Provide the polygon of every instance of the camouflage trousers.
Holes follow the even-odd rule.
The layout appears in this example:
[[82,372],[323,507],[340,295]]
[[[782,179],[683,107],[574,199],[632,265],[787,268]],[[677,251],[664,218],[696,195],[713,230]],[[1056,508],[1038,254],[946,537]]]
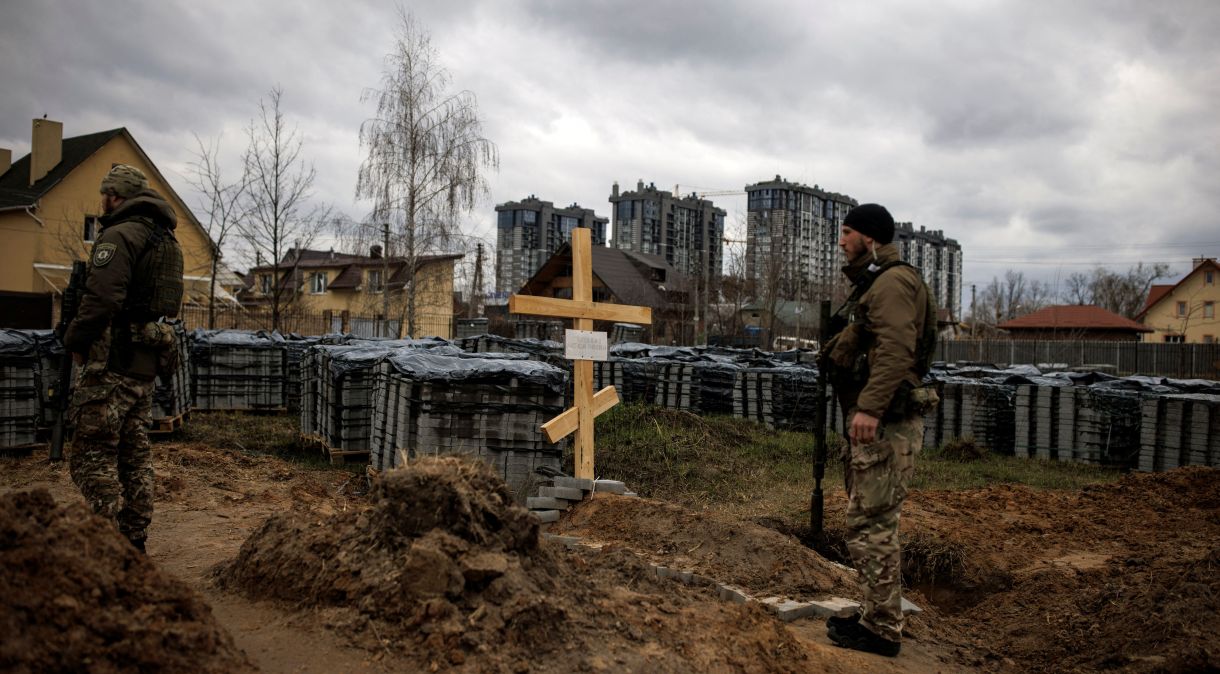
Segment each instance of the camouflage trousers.
[[878,635],[894,641],[900,640],[903,623],[901,600],[901,551],[898,533],[900,512],[915,465],[915,457],[922,448],[923,420],[918,416],[895,422],[884,422],[879,426],[876,442],[862,446],[852,446],[845,451],[845,477],[848,495],[846,518],[846,544],[854,564],[860,575],[863,598],[862,624]]
[[146,431],[151,419],[151,407],[154,382],[129,378],[107,370],[92,361],[78,375],[70,412],[75,429],[69,461],[70,475],[94,512],[115,522],[120,532],[132,541],[144,541],[152,517],[154,480],[150,446]]

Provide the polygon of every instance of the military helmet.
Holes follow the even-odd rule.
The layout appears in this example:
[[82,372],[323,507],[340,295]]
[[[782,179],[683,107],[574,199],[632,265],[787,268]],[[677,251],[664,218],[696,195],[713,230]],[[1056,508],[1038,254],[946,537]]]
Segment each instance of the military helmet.
[[144,190],[148,189],[149,185],[145,174],[138,168],[124,164],[115,164],[101,182],[100,191],[104,194],[112,194],[121,198],[127,199]]

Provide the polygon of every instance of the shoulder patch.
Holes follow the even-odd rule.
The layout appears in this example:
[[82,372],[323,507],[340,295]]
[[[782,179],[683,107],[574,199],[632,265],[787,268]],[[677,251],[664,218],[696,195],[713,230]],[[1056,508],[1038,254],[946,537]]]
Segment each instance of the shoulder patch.
[[117,248],[116,244],[112,243],[99,243],[94,248],[91,262],[93,267],[104,267],[114,258]]

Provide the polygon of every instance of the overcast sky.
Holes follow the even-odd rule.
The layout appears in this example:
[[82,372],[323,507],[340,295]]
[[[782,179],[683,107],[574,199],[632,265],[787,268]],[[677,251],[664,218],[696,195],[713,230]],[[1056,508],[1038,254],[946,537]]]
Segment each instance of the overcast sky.
[[[1170,263],[1181,274],[1193,256],[1220,252],[1220,3],[1214,0],[865,2],[447,1],[404,3],[429,32],[456,86],[477,94],[487,136],[500,147],[501,170],[490,178],[491,193],[470,224],[491,238],[496,204],[533,194],[562,206],[576,201],[608,218],[611,183],[632,187],[639,178],[667,189],[735,190],[776,175],[887,205],[897,218],[954,236],[964,248],[966,290],[1014,267],[1051,282],[1100,262],[1121,269],[1138,260]],[[197,202],[184,177],[196,134],[208,140],[223,134],[223,150],[234,160],[244,146],[243,131],[270,87],[283,87],[283,110],[306,138],[305,154],[317,167],[316,198],[357,219],[368,209],[352,197],[361,159],[358,126],[374,112],[361,91],[378,85],[396,25],[396,9],[387,1],[320,2],[159,0],[91,2],[4,0],[0,4],[0,144],[22,157],[29,149],[30,119],[44,115],[63,122],[67,137],[125,125],[190,203]],[[745,197],[718,197],[734,234],[744,232]]]

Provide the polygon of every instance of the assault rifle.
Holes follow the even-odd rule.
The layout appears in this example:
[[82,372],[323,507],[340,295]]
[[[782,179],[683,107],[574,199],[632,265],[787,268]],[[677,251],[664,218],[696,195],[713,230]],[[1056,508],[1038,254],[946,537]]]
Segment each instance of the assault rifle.
[[[820,362],[815,397],[814,432],[814,458],[813,473],[815,484],[811,497],[811,534],[818,537],[823,533],[824,507],[824,496],[822,488],[822,482],[825,476],[828,449],[826,436],[827,430],[827,414],[828,398],[827,391],[828,375],[825,358],[819,353]],[[824,349],[832,334],[831,319],[831,301],[823,300],[820,307],[819,334],[818,344],[819,352]]]
[[[73,354],[65,347],[60,361],[58,376],[49,394],[52,406],[56,413],[51,435],[50,460],[55,461],[62,460],[66,421],[71,393]],[[84,261],[74,261],[69,283],[63,294],[60,319],[55,331],[62,343],[68,327],[78,312],[85,284],[86,268]]]

